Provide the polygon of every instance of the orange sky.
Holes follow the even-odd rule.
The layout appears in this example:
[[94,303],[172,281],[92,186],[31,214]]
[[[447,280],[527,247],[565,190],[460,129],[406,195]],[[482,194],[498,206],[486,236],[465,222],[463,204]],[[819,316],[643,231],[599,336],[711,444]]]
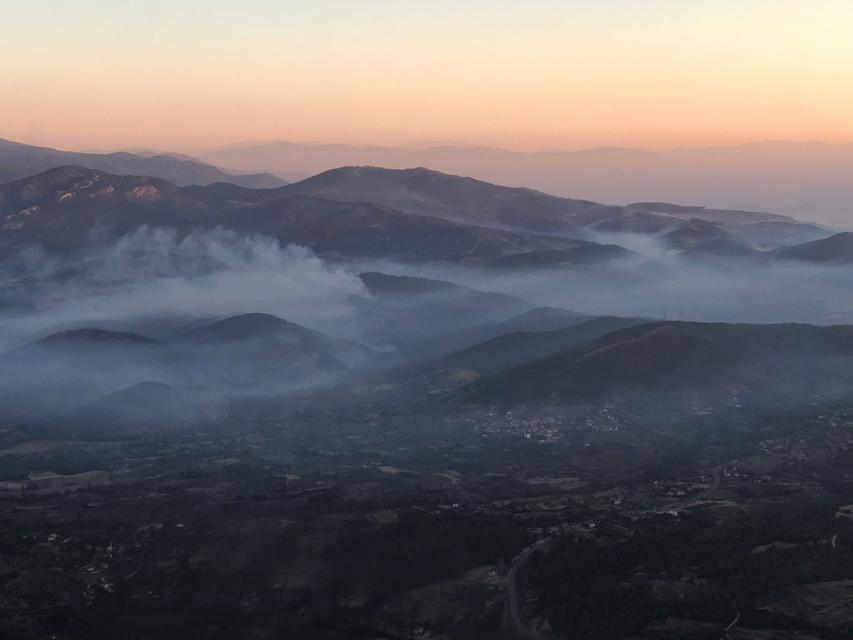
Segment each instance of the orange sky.
[[279,0],[65,0],[2,1],[3,33],[0,43],[0,137],[66,148],[150,147],[191,150],[249,139],[394,143],[431,139],[529,148],[619,145],[658,147],[741,142],[763,139],[818,139],[830,142],[853,142],[853,3],[849,0],[611,0],[607,2],[587,0],[321,0],[284,2]]

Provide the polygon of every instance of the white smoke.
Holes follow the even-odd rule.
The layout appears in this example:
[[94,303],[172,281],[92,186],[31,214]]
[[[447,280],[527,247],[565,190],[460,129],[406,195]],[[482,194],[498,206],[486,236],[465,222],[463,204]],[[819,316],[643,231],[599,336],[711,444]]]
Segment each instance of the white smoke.
[[[282,247],[276,239],[260,236],[241,236],[221,228],[182,236],[169,229],[143,227],[119,240],[104,251],[75,260],[74,267],[80,271],[62,284],[50,283],[37,287],[30,312],[0,321],[0,346],[7,347],[34,335],[76,326],[103,326],[113,323],[129,323],[154,318],[215,318],[250,312],[270,313],[315,329],[333,332],[344,325],[352,310],[350,296],[365,294],[363,285],[356,275],[341,267],[329,265],[304,247],[290,245]],[[27,258],[27,267],[33,273],[56,269],[55,265],[39,262],[35,253]]]

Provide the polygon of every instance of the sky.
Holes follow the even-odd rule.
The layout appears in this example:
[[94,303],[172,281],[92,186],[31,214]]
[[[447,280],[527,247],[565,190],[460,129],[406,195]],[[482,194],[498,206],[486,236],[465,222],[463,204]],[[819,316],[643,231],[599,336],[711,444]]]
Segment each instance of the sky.
[[0,0],[0,138],[70,149],[153,148],[192,151],[251,139],[391,144],[430,140],[532,149],[618,145],[657,148],[780,139],[853,143],[853,0],[181,0]]

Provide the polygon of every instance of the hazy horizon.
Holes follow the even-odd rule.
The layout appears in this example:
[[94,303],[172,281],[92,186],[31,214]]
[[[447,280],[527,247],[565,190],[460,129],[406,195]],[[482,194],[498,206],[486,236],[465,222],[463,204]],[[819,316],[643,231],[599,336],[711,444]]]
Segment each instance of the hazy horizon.
[[135,153],[146,152],[178,153],[201,158],[209,153],[246,147],[257,147],[279,144],[291,144],[309,147],[345,146],[359,148],[388,148],[415,151],[446,148],[494,150],[530,155],[565,152],[570,153],[579,153],[601,151],[639,151],[653,153],[758,147],[766,145],[806,145],[824,147],[844,147],[853,146],[853,138],[835,141],[817,139],[779,138],[758,138],[714,144],[654,145],[623,145],[590,143],[586,145],[554,144],[550,146],[527,146],[508,144],[490,144],[463,139],[430,139],[381,142],[368,139],[347,141],[336,138],[327,139],[290,137],[274,137],[263,139],[241,139],[212,145],[198,146],[165,146],[117,143],[113,145],[100,146],[65,144],[55,144],[28,139],[15,138],[0,131],[0,140],[63,151],[101,154],[125,152]]
[[[847,79],[853,59],[847,26],[853,18],[853,4],[839,0],[805,4],[796,1],[687,3],[664,0],[642,3],[540,2],[402,2],[318,0],[309,4],[265,1],[166,2],[52,1],[10,4],[4,14],[5,36],[0,45],[3,136],[33,144],[75,149],[148,147],[181,150],[212,148],[242,140],[288,140],[393,145],[433,139],[524,150],[610,146],[652,148],[735,144],[770,139],[853,141],[853,89]],[[40,38],[28,37],[33,25],[39,25]]]
[[[417,2],[317,0],[309,4],[268,0],[151,1],[47,0],[36,3],[8,3],[0,46],[0,138],[63,150],[96,152],[148,150],[187,154],[231,172],[270,173],[292,182],[338,166],[424,167],[504,185],[529,187],[556,195],[616,204],[651,201],[775,212],[846,227],[853,215],[853,84],[847,81],[853,68],[853,3],[844,0],[679,2],[675,0],[591,2],[480,0]],[[39,38],[28,36],[37,25]]]
[[4,181],[25,176],[8,165],[11,157],[46,157],[31,166],[31,174],[50,167],[44,160],[53,156],[53,164],[92,164],[116,173],[144,174],[153,168],[137,164],[109,166],[108,160],[82,156],[78,152],[103,153],[122,151],[150,154],[190,153],[189,157],[208,163],[218,180],[231,180],[227,172],[260,176],[263,182],[253,186],[274,186],[297,181],[343,166],[372,166],[390,169],[426,168],[448,174],[470,177],[501,185],[530,188],[558,196],[617,205],[641,202],[665,202],[714,208],[774,212],[846,230],[853,221],[853,189],[849,180],[853,161],[853,145],[810,141],[765,140],[733,145],[655,149],[616,147],[566,148],[532,151],[437,141],[396,145],[329,143],[303,143],[290,140],[258,141],[238,142],[206,150],[183,150],[150,146],[100,148],[85,147],[43,154],[29,146],[8,145]]
[[0,640],[368,640],[597,640],[853,638],[853,41],[852,0],[0,0]]

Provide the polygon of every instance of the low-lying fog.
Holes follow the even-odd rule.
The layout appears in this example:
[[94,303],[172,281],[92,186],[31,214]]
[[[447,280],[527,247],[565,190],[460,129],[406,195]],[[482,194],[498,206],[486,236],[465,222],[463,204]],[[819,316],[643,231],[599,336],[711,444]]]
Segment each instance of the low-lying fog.
[[360,266],[372,270],[446,280],[472,287],[517,296],[538,306],[554,306],[589,315],[609,315],[719,322],[845,324],[853,322],[853,265],[819,265],[800,262],[755,258],[681,256],[666,247],[652,235],[621,234],[598,234],[592,239],[598,242],[619,244],[649,258],[647,263],[631,262],[609,268],[586,268],[515,272],[484,270],[444,265],[418,266],[381,262]]
[[[610,236],[597,239],[623,244],[646,257],[630,264],[544,271],[509,272],[470,267],[408,265],[390,262],[346,263],[325,261],[304,247],[284,246],[267,237],[242,237],[222,229],[180,237],[166,229],[142,228],[104,249],[62,263],[33,250],[2,266],[0,335],[0,395],[8,405],[39,406],[54,402],[58,411],[86,405],[112,393],[152,381],[191,390],[226,390],[234,394],[278,392],[330,381],[364,365],[384,361],[392,345],[411,344],[542,306],[559,307],[582,314],[757,323],[799,322],[837,324],[853,322],[853,269],[758,259],[684,257],[668,252],[650,236]],[[524,302],[472,297],[464,293],[450,304],[437,293],[421,293],[410,309],[404,299],[382,306],[357,275],[365,270],[446,280],[477,289],[508,294]],[[146,386],[135,401],[147,405],[163,403],[163,389]],[[68,334],[44,343],[43,338],[72,329],[96,329],[128,333],[120,335]],[[254,314],[229,324],[215,322],[243,314]]]
[[592,268],[513,272],[444,265],[413,265],[387,262],[333,263],[320,259],[305,247],[283,246],[270,237],[242,237],[225,230],[194,233],[180,239],[167,229],[142,228],[103,251],[78,257],[71,263],[59,263],[32,250],[2,267],[4,312],[0,327],[0,350],[58,330],[77,327],[130,328],[147,323],[149,333],[168,321],[214,319],[247,312],[267,312],[304,326],[354,340],[361,340],[352,298],[369,295],[357,274],[366,271],[422,276],[516,296],[536,306],[555,306],[590,315],[615,315],[707,321],[853,323],[853,267],[751,259],[679,257],[648,235],[602,234],[595,240],[620,244],[649,257],[649,263]]

